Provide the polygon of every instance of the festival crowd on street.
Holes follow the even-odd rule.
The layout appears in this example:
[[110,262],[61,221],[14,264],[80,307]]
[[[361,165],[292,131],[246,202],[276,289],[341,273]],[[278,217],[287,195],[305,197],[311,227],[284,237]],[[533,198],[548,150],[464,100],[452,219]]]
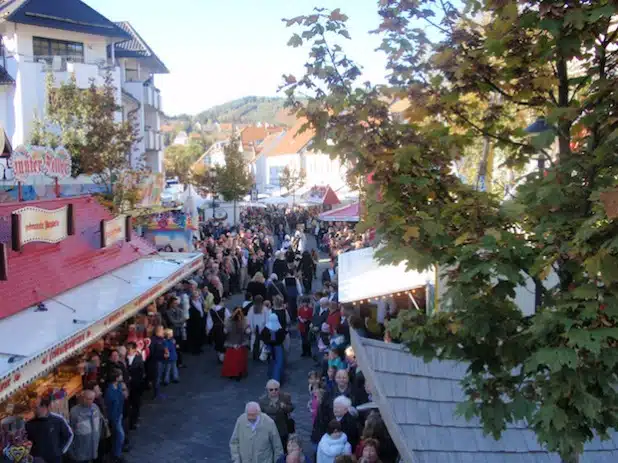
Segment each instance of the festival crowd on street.
[[[356,408],[371,402],[371,389],[358,369],[350,343],[350,326],[366,336],[384,337],[384,326],[369,322],[351,307],[342,307],[338,301],[337,254],[367,245],[368,239],[348,226],[319,223],[310,209],[245,209],[238,226],[229,226],[213,219],[202,223],[196,247],[204,253],[204,269],[153,302],[142,313],[92,346],[79,363],[84,387],[67,420],[52,411],[53,396],[39,401],[34,418],[25,424],[35,461],[50,463],[71,462],[186,461],[186,455],[202,452],[207,460],[243,463],[289,462],[332,462],[395,463],[398,454],[375,407]],[[186,429],[182,422],[197,422],[194,438],[198,447],[211,441],[216,445],[188,451],[174,441],[174,428]],[[229,429],[220,426],[219,418],[228,423],[240,415]],[[200,390],[206,395],[206,401],[199,400]]]

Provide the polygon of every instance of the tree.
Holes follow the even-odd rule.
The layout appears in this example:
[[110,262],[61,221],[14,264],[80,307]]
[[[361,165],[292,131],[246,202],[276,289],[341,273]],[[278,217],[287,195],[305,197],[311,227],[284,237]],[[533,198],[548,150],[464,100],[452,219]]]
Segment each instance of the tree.
[[203,153],[201,146],[197,144],[191,144],[187,145],[170,145],[165,151],[164,160],[167,177],[177,177],[180,183],[184,185],[191,183],[192,169],[193,164],[196,162]]
[[247,167],[242,152],[239,148],[241,143],[238,136],[234,136],[224,148],[224,156],[225,164],[222,166],[214,166],[214,187],[217,194],[221,195],[225,201],[232,201],[234,205],[234,224],[236,221],[236,202],[249,193],[254,183],[254,179]]
[[295,195],[296,191],[304,185],[306,181],[306,171],[303,169],[297,170],[286,165],[279,175],[279,182],[281,187],[286,189],[287,193],[292,193],[293,197],[293,202],[295,202]]
[[45,118],[36,121],[31,135],[31,144],[55,147],[63,145],[72,156],[73,176],[81,174],[93,175],[96,181],[106,186],[108,192],[112,192],[112,184],[123,170],[130,168],[130,154],[134,146],[139,140],[137,128],[132,118],[122,122],[116,121],[116,113],[121,110],[115,99],[116,90],[110,73],[105,74],[103,86],[96,86],[93,80],[88,90],[78,88],[74,75],[67,82],[55,87],[53,74],[49,73],[46,84],[48,99]]
[[[374,174],[367,196],[367,226],[375,227],[386,247],[378,254],[386,262],[407,261],[410,268],[423,269],[436,263],[448,279],[449,310],[430,316],[408,311],[390,326],[414,354],[430,359],[450,358],[470,363],[463,385],[467,400],[459,409],[466,417],[479,416],[486,431],[498,438],[509,422],[525,418],[541,442],[568,462],[577,462],[585,442],[618,427],[617,365],[618,319],[618,222],[608,219],[600,199],[601,193],[618,188],[617,136],[618,79],[616,4],[607,0],[572,2],[564,0],[490,0],[436,1],[384,0],[379,3],[381,47],[388,57],[389,86],[359,84],[360,68],[345,55],[340,43],[349,36],[341,10],[316,9],[313,14],[286,20],[288,24],[304,26],[304,33],[292,36],[290,46],[309,45],[312,49],[305,76],[284,76],[290,106],[306,117],[316,133],[316,148],[345,157],[359,175]],[[453,166],[484,138],[503,154],[505,165],[528,169],[512,201],[464,183],[453,171]],[[541,283],[551,273],[559,279],[556,286],[539,285],[538,304],[534,315],[525,317],[513,301],[516,288],[528,278]],[[552,129],[531,136],[513,122],[524,116],[530,122],[541,115]],[[402,122],[389,116],[389,103],[403,97],[412,102]],[[296,96],[304,93],[312,96],[306,105]]]

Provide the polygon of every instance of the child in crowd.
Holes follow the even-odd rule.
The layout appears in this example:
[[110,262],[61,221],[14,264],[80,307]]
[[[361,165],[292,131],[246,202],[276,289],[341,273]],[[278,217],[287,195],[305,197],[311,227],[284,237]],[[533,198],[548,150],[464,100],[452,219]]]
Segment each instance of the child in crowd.
[[336,385],[335,378],[338,368],[329,365],[328,367],[326,376],[323,379],[323,386],[326,392],[330,392],[329,393],[333,391]]
[[302,347],[302,352],[301,357],[311,357],[310,325],[313,317],[313,307],[311,307],[311,303],[309,297],[303,297],[301,300],[301,304],[298,310],[298,328],[301,335]]
[[164,373],[163,384],[168,386],[170,380],[175,383],[179,383],[179,373],[177,363],[178,358],[177,349],[179,348],[173,335],[174,334],[172,329],[166,329],[164,332],[165,337],[164,344],[167,354],[164,366]]
[[334,419],[328,423],[327,433],[323,435],[318,445],[316,463],[334,463],[336,457],[340,455],[351,455],[352,451],[350,443],[348,442],[346,434],[342,432],[341,423],[335,419]]
[[312,416],[312,424],[315,424],[317,417],[319,408],[322,402],[323,398],[325,394],[325,390],[322,388],[317,388],[312,392],[310,402],[309,400],[308,406]]
[[347,362],[345,362],[337,349],[331,348],[328,355],[328,364],[329,370],[332,366],[335,370],[346,369],[348,368]]

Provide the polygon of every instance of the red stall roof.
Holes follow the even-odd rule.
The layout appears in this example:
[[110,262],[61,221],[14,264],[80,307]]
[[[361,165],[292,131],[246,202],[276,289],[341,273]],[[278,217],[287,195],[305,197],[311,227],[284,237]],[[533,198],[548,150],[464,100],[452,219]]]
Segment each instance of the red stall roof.
[[5,318],[93,279],[124,266],[156,251],[150,244],[135,235],[130,242],[119,242],[104,249],[100,249],[100,221],[114,218],[111,213],[90,196],[82,196],[68,198],[0,204],[0,242],[11,243],[11,213],[28,205],[53,210],[73,203],[75,218],[75,234],[56,244],[38,243],[28,243],[24,245],[22,252],[8,251],[8,279],[0,282],[0,319]]

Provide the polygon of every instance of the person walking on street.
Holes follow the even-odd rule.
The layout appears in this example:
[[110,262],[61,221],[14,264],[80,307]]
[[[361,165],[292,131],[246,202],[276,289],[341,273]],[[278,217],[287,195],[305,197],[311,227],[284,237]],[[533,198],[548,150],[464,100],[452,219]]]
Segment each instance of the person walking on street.
[[143,358],[137,350],[137,346],[135,342],[129,342],[127,345],[127,356],[126,361],[129,374],[129,428],[132,430],[136,429],[139,420],[143,393],[145,385],[145,368]]
[[123,426],[123,410],[125,398],[122,387],[122,373],[119,369],[112,372],[112,379],[105,392],[105,402],[107,409],[109,422],[111,427],[113,441],[112,446],[112,455],[116,462],[123,462],[122,451],[124,445],[125,437]]
[[98,406],[94,403],[95,399],[95,393],[91,390],[84,390],[81,394],[80,399],[80,403],[71,409],[69,422],[74,432],[74,439],[69,454],[73,461],[77,463],[86,463],[94,461],[98,458],[98,449],[104,427],[104,418],[102,413]]
[[40,458],[47,463],[62,463],[64,454],[69,450],[73,440],[73,433],[69,425],[62,416],[50,412],[49,408],[51,404],[51,400],[47,397],[40,399],[35,411],[35,417],[26,423],[26,430],[29,441],[32,442],[31,456],[35,458]]
[[259,403],[262,412],[272,418],[276,425],[284,448],[287,447],[288,435],[295,432],[295,425],[293,420],[289,415],[294,409],[290,395],[280,390],[280,383],[272,379],[266,383],[266,394],[260,398]]
[[269,416],[262,412],[258,403],[254,402],[249,402],[246,406],[245,411],[237,420],[229,443],[230,447],[231,458],[233,463],[275,463],[278,458],[283,454],[283,447],[275,423]]

